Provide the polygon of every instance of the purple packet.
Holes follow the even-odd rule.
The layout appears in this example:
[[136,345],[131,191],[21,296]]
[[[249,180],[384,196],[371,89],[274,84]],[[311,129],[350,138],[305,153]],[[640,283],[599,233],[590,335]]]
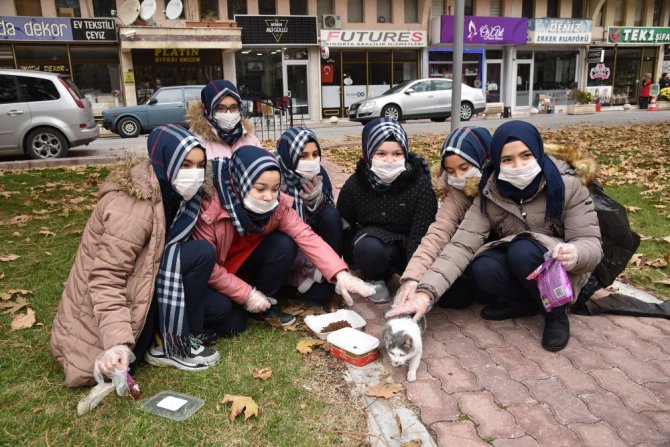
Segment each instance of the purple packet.
[[546,260],[534,271],[525,279],[529,280],[536,279],[543,306],[547,312],[554,308],[570,302],[573,297],[573,290],[567,274],[561,262],[555,258],[551,257]]

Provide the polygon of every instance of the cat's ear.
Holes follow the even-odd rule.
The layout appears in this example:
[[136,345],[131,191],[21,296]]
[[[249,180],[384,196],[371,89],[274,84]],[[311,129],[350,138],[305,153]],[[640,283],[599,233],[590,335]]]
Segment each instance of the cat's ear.
[[403,339],[403,346],[407,349],[405,350],[410,350],[413,348],[414,342],[412,337],[408,334],[406,334]]

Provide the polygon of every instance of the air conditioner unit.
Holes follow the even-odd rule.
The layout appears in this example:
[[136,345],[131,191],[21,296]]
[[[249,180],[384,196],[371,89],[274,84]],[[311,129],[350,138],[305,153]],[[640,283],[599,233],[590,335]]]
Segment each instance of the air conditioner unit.
[[322,28],[327,29],[339,29],[342,27],[341,23],[341,19],[339,15],[328,14],[324,14],[322,17]]

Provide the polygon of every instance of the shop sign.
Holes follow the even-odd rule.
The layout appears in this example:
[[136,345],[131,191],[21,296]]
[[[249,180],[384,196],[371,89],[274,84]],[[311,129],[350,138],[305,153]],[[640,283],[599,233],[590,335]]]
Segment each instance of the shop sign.
[[606,65],[602,63],[598,63],[597,65],[589,70],[589,78],[593,80],[606,80],[610,78],[610,68],[606,66]]
[[598,49],[592,49],[587,51],[587,62],[590,63],[600,63],[604,61],[604,49],[600,48]]
[[587,44],[591,42],[592,36],[592,21],[580,19],[533,19],[529,21],[529,30],[532,43],[551,44]]
[[52,73],[59,73],[64,74],[69,73],[69,67],[63,64],[26,64],[22,65],[18,65],[18,69],[23,70],[39,71],[43,72]]
[[607,36],[608,42],[619,44],[651,44],[670,43],[670,27],[621,27],[609,26]]
[[394,31],[364,30],[321,30],[321,39],[328,47],[425,47],[427,40],[425,31]]
[[314,45],[318,44],[317,37],[317,20],[315,16],[282,16],[260,15],[235,15],[235,20],[238,26],[242,28],[241,38],[243,45]]
[[[525,44],[527,40],[528,23],[528,19],[523,18],[464,16],[464,34],[463,43],[468,44]],[[441,43],[452,43],[454,32],[454,17],[442,15],[441,18]]]
[[201,63],[199,49],[154,49],[154,63]]
[[116,25],[113,19],[56,18],[34,17],[18,17],[0,16],[0,40],[21,41],[71,41],[104,42],[117,41]]

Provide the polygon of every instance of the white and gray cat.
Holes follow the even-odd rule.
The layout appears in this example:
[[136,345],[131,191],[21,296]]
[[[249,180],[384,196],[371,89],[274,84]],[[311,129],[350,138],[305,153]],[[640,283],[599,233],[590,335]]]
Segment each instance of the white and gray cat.
[[427,325],[424,317],[417,323],[412,321],[411,317],[399,317],[388,320],[382,328],[382,339],[393,366],[397,367],[408,364],[407,380],[411,382],[416,381],[416,373],[421,360],[422,352],[422,333]]

